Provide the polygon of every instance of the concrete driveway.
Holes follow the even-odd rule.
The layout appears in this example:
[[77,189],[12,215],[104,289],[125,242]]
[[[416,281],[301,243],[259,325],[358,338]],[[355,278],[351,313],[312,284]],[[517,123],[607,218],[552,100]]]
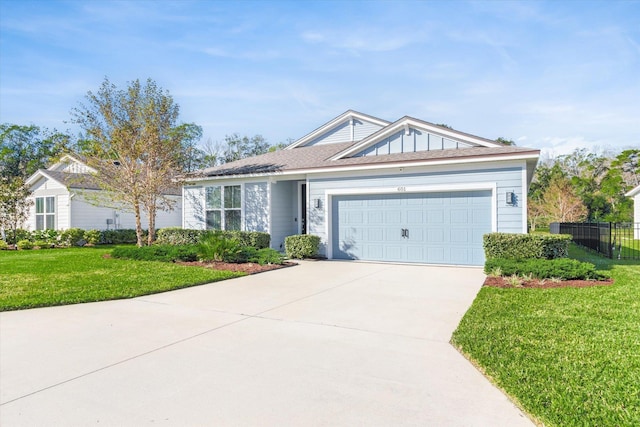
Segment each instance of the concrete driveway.
[[403,425],[472,426],[529,426],[534,425],[500,392],[448,343],[450,336],[477,293],[484,277],[480,269],[324,261],[304,262],[295,267],[162,294],[126,300],[0,313],[0,426],[71,425],[288,426],[399,426]]

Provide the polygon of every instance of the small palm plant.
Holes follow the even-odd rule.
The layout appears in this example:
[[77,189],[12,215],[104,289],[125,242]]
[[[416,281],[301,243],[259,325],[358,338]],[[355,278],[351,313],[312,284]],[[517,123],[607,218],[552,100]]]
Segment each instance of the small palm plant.
[[235,238],[231,239],[224,238],[220,232],[207,232],[200,240],[197,246],[198,255],[201,260],[212,261],[237,262],[243,248],[239,241]]

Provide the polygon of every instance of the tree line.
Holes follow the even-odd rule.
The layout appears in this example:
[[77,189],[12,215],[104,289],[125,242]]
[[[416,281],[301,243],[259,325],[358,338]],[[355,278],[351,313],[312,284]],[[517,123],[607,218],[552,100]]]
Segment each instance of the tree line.
[[[77,136],[32,125],[0,124],[0,230],[16,230],[28,216],[30,192],[24,181],[39,169],[45,168],[66,153],[77,154],[97,172],[93,177],[106,196],[99,201],[126,207],[135,213],[138,245],[144,245],[141,218],[144,212],[149,219],[147,244],[153,243],[156,211],[173,209],[173,200],[165,196],[172,187],[179,187],[183,174],[275,150],[287,145],[283,142],[272,147],[260,134],[251,137],[234,134],[226,136],[223,142],[200,144],[203,129],[194,123],[184,123],[179,120],[179,107],[170,94],[151,80],[130,82],[121,90],[106,78],[96,92],[88,92],[84,101],[71,110],[71,121],[82,130]],[[550,222],[607,221],[632,221],[632,201],[623,194],[640,183],[640,149],[629,149],[616,154],[591,152],[585,149],[578,149],[571,154],[541,161],[536,170],[528,196],[528,215],[530,228],[546,227]],[[513,141],[501,138],[498,142],[513,145]]]
[[65,154],[75,154],[96,171],[93,178],[104,195],[96,203],[128,208],[135,214],[138,246],[143,245],[142,212],[148,216],[148,245],[154,241],[156,211],[173,209],[174,200],[166,196],[171,188],[179,187],[183,174],[276,149],[284,144],[273,147],[260,135],[249,137],[235,133],[225,137],[224,143],[208,143],[201,147],[202,128],[194,123],[184,123],[179,120],[179,107],[171,95],[156,84],[152,79],[131,81],[122,90],[105,78],[97,92],[89,91],[82,103],[71,110],[71,121],[82,130],[77,136],[32,125],[0,124],[0,230],[13,232],[25,222],[30,208],[29,191],[25,181],[39,169],[44,169]]
[[531,230],[548,227],[550,222],[633,222],[633,201],[624,194],[640,184],[640,149],[627,149],[617,153],[589,151],[585,148],[580,148],[569,154],[541,161],[537,166],[528,196],[528,219]]

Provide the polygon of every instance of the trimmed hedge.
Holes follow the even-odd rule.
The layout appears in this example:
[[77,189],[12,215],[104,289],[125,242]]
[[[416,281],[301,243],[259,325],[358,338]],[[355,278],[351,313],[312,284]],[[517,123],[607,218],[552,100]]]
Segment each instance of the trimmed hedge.
[[548,279],[555,278],[565,280],[597,280],[607,277],[601,273],[597,272],[594,264],[588,263],[566,258],[550,259],[514,259],[494,258],[486,261],[484,270],[486,274],[491,274],[499,269],[502,276],[510,276],[515,275],[520,276],[531,275],[535,278],[540,279]]
[[496,258],[511,259],[525,259],[529,258],[544,259],[567,258],[569,245],[572,239],[571,235],[563,234],[527,234],[505,233],[490,233],[483,236],[483,245],[485,252],[485,256],[487,260]]
[[166,227],[158,230],[156,234],[156,244],[181,245],[194,245],[198,244],[201,238],[206,232],[205,230],[184,229],[177,227]]
[[112,257],[116,258],[151,261],[163,261],[167,262],[184,261],[198,261],[197,247],[193,246],[156,245],[139,247],[135,246],[131,247],[130,246],[114,248],[111,252]]
[[[195,245],[201,242],[202,237],[213,231],[211,230],[195,230],[170,227],[158,230],[156,241],[157,244],[185,245]],[[235,239],[243,246],[253,247],[257,249],[269,248],[270,242],[270,234],[265,232],[233,231],[216,231],[217,234],[226,239]]]
[[290,258],[295,258],[300,259],[305,258],[309,258],[317,256],[319,251],[320,238],[318,236],[307,234],[297,235],[287,236],[285,239],[285,247],[286,255]]

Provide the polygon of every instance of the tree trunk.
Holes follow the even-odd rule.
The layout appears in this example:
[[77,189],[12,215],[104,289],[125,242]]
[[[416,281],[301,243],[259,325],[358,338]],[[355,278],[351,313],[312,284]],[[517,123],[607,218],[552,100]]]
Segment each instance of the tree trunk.
[[141,222],[140,205],[138,200],[136,200],[133,205],[135,216],[136,226],[136,230],[137,246],[142,248],[143,244],[143,232],[141,224]]
[[150,203],[147,210],[148,216],[148,245],[152,245],[155,240],[155,228],[156,212],[156,208],[155,203]]

